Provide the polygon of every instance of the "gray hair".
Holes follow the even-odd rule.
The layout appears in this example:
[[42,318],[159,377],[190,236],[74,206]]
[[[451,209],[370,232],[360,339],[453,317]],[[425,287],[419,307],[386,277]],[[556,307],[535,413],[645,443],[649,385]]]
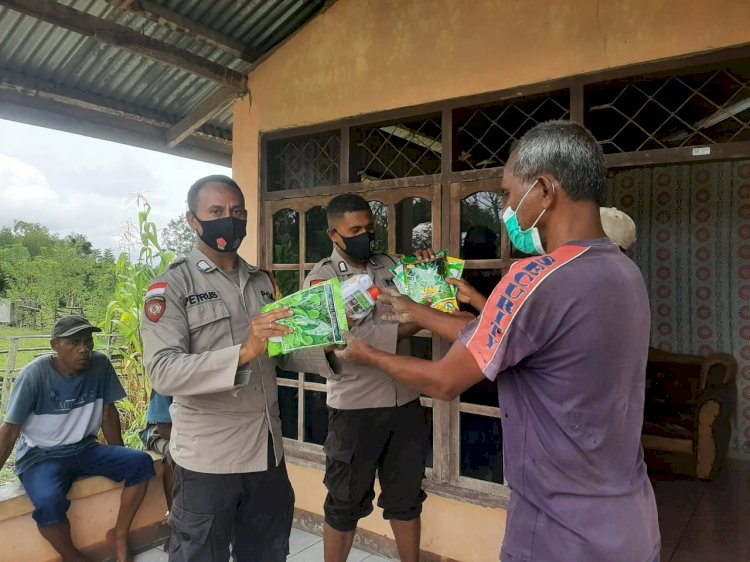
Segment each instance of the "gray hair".
[[510,168],[511,174],[526,184],[537,179],[540,174],[547,173],[554,176],[571,199],[578,201],[600,201],[605,190],[607,166],[601,147],[591,133],[581,125],[572,121],[555,120],[538,124],[524,134],[515,147],[516,157]]

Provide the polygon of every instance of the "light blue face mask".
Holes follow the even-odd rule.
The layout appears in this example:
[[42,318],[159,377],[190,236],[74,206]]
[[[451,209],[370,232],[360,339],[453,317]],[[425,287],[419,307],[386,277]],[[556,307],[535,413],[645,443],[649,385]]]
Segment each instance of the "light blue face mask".
[[536,226],[539,221],[546,211],[546,209],[544,209],[528,230],[522,230],[518,222],[517,211],[530,192],[537,185],[538,179],[532,185],[520,201],[515,211],[508,206],[504,212],[502,218],[508,232],[511,243],[520,251],[526,254],[535,255],[541,255],[545,253],[545,250],[541,240],[539,232]]

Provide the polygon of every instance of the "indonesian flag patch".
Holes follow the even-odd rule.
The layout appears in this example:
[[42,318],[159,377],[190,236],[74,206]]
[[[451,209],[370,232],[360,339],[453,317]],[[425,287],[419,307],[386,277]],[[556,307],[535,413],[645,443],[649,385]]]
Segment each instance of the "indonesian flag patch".
[[145,300],[148,301],[152,298],[157,297],[163,297],[168,285],[168,282],[159,282],[151,285],[148,289],[145,296]]
[[166,303],[164,294],[168,285],[166,282],[161,282],[152,284],[147,291],[145,297],[144,313],[149,320],[156,323],[162,316],[166,309]]

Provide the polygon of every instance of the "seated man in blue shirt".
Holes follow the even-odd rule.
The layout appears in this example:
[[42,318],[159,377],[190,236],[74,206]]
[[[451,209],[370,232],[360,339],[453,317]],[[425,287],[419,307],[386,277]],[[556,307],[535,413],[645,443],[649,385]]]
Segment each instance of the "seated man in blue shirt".
[[174,486],[173,463],[169,450],[169,442],[171,435],[172,422],[169,408],[172,402],[172,396],[164,396],[152,390],[151,397],[146,415],[147,427],[139,434],[146,449],[155,452],[162,456],[163,474],[163,485],[167,507],[171,512],[173,486]]
[[[119,415],[114,402],[127,396],[109,360],[104,354],[94,351],[93,332],[100,331],[81,316],[68,316],[60,319],[53,328],[51,347],[56,353],[39,357],[23,368],[12,392],[8,411],[4,422],[0,427],[0,467],[4,464],[18,439],[16,454],[16,472],[35,508],[33,516],[42,535],[62,557],[64,562],[77,562],[88,560],[73,544],[66,514],[70,504],[66,496],[76,478],[87,476],[103,476],[117,482],[125,481],[115,528],[109,531],[107,537],[115,551],[118,562],[133,560],[127,541],[129,528],[145,494],[148,482],[155,474],[151,457],[146,453],[123,447]],[[97,435],[100,427],[109,445],[98,444]]]

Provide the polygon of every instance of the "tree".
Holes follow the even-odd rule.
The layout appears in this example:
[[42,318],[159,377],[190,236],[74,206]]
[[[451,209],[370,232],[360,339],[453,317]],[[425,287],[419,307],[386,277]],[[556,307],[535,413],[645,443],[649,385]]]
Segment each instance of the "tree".
[[167,227],[163,228],[161,234],[163,248],[173,253],[177,256],[185,256],[194,248],[196,236],[195,232],[188,223],[185,214],[183,214],[169,221]]
[[38,256],[44,248],[48,248],[54,245],[60,239],[55,235],[51,234],[48,228],[37,223],[31,223],[24,221],[14,221],[13,233],[15,241],[27,248],[32,258]]

